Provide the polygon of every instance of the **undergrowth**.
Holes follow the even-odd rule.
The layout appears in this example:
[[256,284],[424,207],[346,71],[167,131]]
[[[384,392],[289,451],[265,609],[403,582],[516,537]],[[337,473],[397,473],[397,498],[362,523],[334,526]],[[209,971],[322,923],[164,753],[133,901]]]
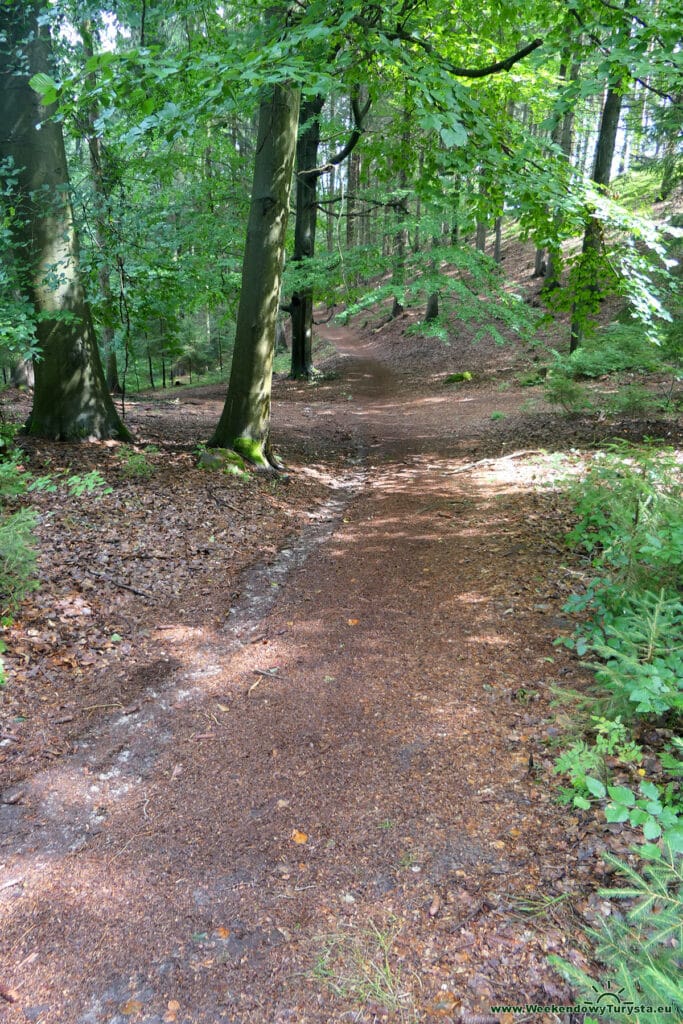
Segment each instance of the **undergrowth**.
[[[24,454],[12,445],[15,430],[8,428],[3,431],[0,449],[0,626],[5,630],[9,628],[20,605],[38,585],[36,574],[37,548],[35,532],[39,519],[37,510],[25,504],[32,492],[43,491],[54,493],[61,488],[74,498],[93,492],[107,493],[105,482],[98,470],[83,475],[71,474],[65,470],[58,470],[46,476],[34,477],[26,468]],[[0,687],[6,684],[6,671],[1,655],[7,651],[7,644],[0,638]]]
[[[662,344],[655,345],[638,324],[615,322],[600,331],[586,337],[581,346],[568,355],[553,351],[551,361],[545,369],[544,393],[547,401],[569,414],[591,412],[634,416],[670,411],[674,406],[674,384],[681,374],[683,366],[683,332],[680,321],[676,320],[665,328]],[[640,382],[625,383],[607,392],[591,391],[584,382],[627,372],[671,374],[671,386],[661,386],[656,394]],[[537,371],[533,383],[541,383]]]
[[[667,847],[657,861],[644,863],[640,871],[607,854],[605,859],[627,883],[624,887],[603,889],[599,893],[605,899],[629,902],[625,913],[613,912],[598,929],[589,929],[588,934],[594,944],[595,956],[607,969],[598,986],[588,974],[574,964],[557,956],[550,956],[551,963],[590,1002],[596,1003],[596,996],[607,991],[613,994],[615,1011],[628,1014],[634,1021],[669,1024],[678,1019],[683,1008],[683,878],[680,859]],[[586,1018],[587,1024],[596,1019],[590,1016]]]
[[[683,742],[680,738],[683,706],[683,469],[677,453],[652,444],[636,447],[621,443],[595,454],[584,477],[568,484],[568,495],[578,520],[566,540],[586,558],[585,584],[572,595],[565,608],[582,616],[573,634],[556,641],[572,649],[594,673],[594,684],[580,698],[581,712],[591,724],[560,753],[554,769],[565,781],[559,800],[614,825],[624,825],[638,840],[639,870],[606,854],[607,861],[631,884],[622,889],[604,890],[605,898],[632,901],[625,916],[613,911],[591,935],[597,959],[609,970],[599,985],[620,991],[621,997],[641,1006],[674,1005],[673,1011],[648,1014],[647,1021],[671,1021],[683,1002],[681,983],[681,872],[683,865]],[[596,994],[596,982],[573,964],[555,959],[555,965],[584,995]]]

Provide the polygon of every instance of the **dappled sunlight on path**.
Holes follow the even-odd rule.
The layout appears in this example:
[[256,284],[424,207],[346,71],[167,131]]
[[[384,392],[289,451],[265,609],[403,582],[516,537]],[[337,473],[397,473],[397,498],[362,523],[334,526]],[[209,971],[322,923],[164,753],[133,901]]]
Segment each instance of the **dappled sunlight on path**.
[[[553,505],[535,486],[554,468],[543,453],[514,453],[470,468],[458,434],[460,410],[477,404],[425,394],[405,403],[391,372],[363,346],[335,332],[345,356],[332,410],[327,396],[301,407],[286,429],[300,430],[310,407],[308,444],[316,444],[314,427],[330,414],[345,462],[325,468],[333,431],[310,472],[336,477],[337,486],[299,538],[243,579],[238,596],[223,595],[223,612],[210,627],[186,624],[177,608],[155,635],[170,653],[165,675],[141,693],[139,701],[79,740],[72,754],[28,782],[21,803],[3,806],[5,837],[0,858],[22,882],[0,894],[6,969],[19,998],[7,1011],[12,1024],[26,1011],[51,1024],[120,1024],[124,1021],[264,1024],[433,1020],[448,1012],[486,1013],[492,1000],[559,998],[562,992],[546,961],[547,951],[562,950],[566,936],[554,925],[535,932],[512,912],[516,896],[538,892],[570,895],[589,871],[566,836],[566,823],[529,766],[540,760],[552,679],[548,670],[564,585],[551,565]],[[340,981],[352,952],[372,964],[379,936],[393,936],[385,968],[401,984],[364,997]],[[385,431],[382,417],[391,409],[394,428]],[[206,578],[217,598],[222,581]],[[438,419],[445,404],[453,420]]]

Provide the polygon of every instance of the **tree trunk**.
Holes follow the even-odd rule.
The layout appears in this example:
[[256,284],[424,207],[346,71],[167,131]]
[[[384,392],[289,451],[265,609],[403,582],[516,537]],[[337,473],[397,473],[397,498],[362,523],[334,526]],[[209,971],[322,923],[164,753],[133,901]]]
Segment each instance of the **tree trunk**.
[[495,221],[494,259],[496,263],[501,263],[502,259],[502,215],[499,215]]
[[222,415],[209,445],[234,448],[257,465],[267,468],[271,465],[268,456],[273,355],[286,230],[297,136],[299,93],[289,85],[275,85],[261,103],[252,192],[242,273],[242,283],[237,318],[235,343],[228,392]]
[[35,384],[35,372],[33,360],[29,358],[22,359],[12,367],[11,376],[11,382],[13,386],[20,387],[33,388]]
[[[570,353],[580,346],[590,314],[594,311],[598,298],[599,257],[602,249],[602,223],[592,215],[587,221],[583,242],[577,282],[577,295],[572,308],[572,318],[570,330]],[[623,95],[614,87],[610,87],[606,96],[598,133],[592,179],[599,186],[605,188],[609,185]]]
[[[314,256],[317,219],[317,189],[319,174],[302,174],[317,167],[320,138],[319,117],[324,105],[325,97],[318,95],[301,103],[299,121],[300,129],[296,147],[296,212],[293,263],[301,263]],[[312,353],[313,327],[313,291],[311,287],[304,287],[293,293],[290,304],[292,331],[291,364],[291,377],[309,379],[314,373]]]
[[408,231],[405,223],[409,214],[407,189],[408,185],[408,164],[411,142],[412,113],[408,90],[406,87],[404,95],[401,140],[400,161],[398,177],[398,186],[400,194],[394,208],[398,227],[395,237],[393,253],[392,284],[395,289],[391,314],[394,319],[404,313],[405,296],[406,256],[409,243]]
[[477,219],[476,228],[475,246],[478,251],[485,252],[486,248],[486,239],[487,231],[486,222]]
[[38,6],[11,3],[0,6],[0,38],[5,37],[0,60],[0,159],[12,159],[17,169],[15,194],[12,198],[17,214],[13,230],[17,259],[22,265],[22,283],[38,314],[37,336],[42,358],[36,362],[34,404],[26,427],[29,434],[60,440],[77,440],[87,436],[129,438],[108,393],[95,337],[91,313],[84,294],[80,276],[78,248],[69,193],[69,180],[61,125],[49,119],[52,110],[44,107],[28,82],[33,73],[51,74],[51,44],[47,26],[38,24]]
[[356,227],[357,207],[358,209],[357,196],[359,190],[361,158],[359,151],[354,151],[350,156],[348,168],[347,197],[347,213],[346,240],[347,248],[353,248],[356,243],[357,232]]
[[[561,261],[561,249],[559,241],[563,220],[563,213],[557,209],[553,216],[554,240],[549,244],[546,263],[543,290],[548,293],[554,290],[560,286]],[[571,108],[565,111],[562,120],[558,122],[552,136],[553,142],[558,143],[566,160],[570,163],[573,143],[574,112]],[[570,66],[569,81],[573,82],[578,79],[580,64],[574,61]],[[567,64],[563,63],[560,71],[563,78]]]
[[424,321],[426,323],[436,320],[439,315],[439,292],[433,292],[428,297]]
[[535,278],[544,276],[546,267],[545,254],[545,247],[537,247],[535,251],[534,266],[534,270],[533,277]]
[[[104,254],[111,251],[113,241],[110,230],[111,220],[110,199],[111,177],[106,166],[107,154],[96,128],[99,109],[94,99],[87,110],[88,130],[87,140],[90,158],[93,186],[96,197],[94,220],[97,245],[102,258],[98,264],[97,275],[103,302],[104,314],[101,329],[101,340],[106,362],[106,383],[110,393],[122,394],[122,389],[119,380],[113,323],[115,306],[110,280],[110,269],[104,260]],[[83,54],[86,61],[94,56],[93,27],[89,21],[79,27],[83,44]],[[89,73],[86,77],[92,87],[96,84],[94,73]]]

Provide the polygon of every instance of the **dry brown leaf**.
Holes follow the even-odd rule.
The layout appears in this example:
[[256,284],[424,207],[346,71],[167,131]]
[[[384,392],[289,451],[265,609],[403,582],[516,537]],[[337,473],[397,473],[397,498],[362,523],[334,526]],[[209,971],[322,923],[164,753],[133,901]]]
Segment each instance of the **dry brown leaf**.
[[125,1016],[131,1016],[142,1011],[143,1007],[143,1003],[137,999],[130,999],[119,1008],[120,1013]]
[[167,1005],[167,1011],[163,1018],[164,1024],[174,1024],[177,1020],[177,1015],[180,1008],[180,1003],[176,1000],[170,1000]]

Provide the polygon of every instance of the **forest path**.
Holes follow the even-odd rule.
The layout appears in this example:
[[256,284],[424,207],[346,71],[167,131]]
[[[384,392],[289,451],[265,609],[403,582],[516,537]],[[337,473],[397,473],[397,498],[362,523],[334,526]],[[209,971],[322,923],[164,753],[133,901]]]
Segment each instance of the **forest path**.
[[[341,351],[338,380],[306,393],[306,404],[282,426],[318,445],[317,423],[340,443],[352,465],[307,547],[253,576],[238,623],[213,631],[176,623],[175,669],[134,709],[83,742],[78,753],[32,781],[29,798],[4,810],[8,834],[1,858],[23,885],[3,907],[4,974],[19,997],[4,1009],[7,1020],[81,1024],[240,1022],[244,1024],[456,1020],[488,1013],[496,1002],[557,1002],[563,994],[545,961],[548,951],[565,952],[564,921],[555,914],[532,929],[518,901],[564,897],[585,883],[590,865],[578,863],[577,822],[559,810],[529,764],[543,764],[553,639],[561,626],[555,550],[544,529],[553,504],[532,486],[544,465],[532,456],[502,457],[468,469],[467,430],[490,419],[491,394],[459,399],[416,389],[392,374],[368,342],[332,329],[327,335]],[[258,589],[276,597],[258,604]]]

